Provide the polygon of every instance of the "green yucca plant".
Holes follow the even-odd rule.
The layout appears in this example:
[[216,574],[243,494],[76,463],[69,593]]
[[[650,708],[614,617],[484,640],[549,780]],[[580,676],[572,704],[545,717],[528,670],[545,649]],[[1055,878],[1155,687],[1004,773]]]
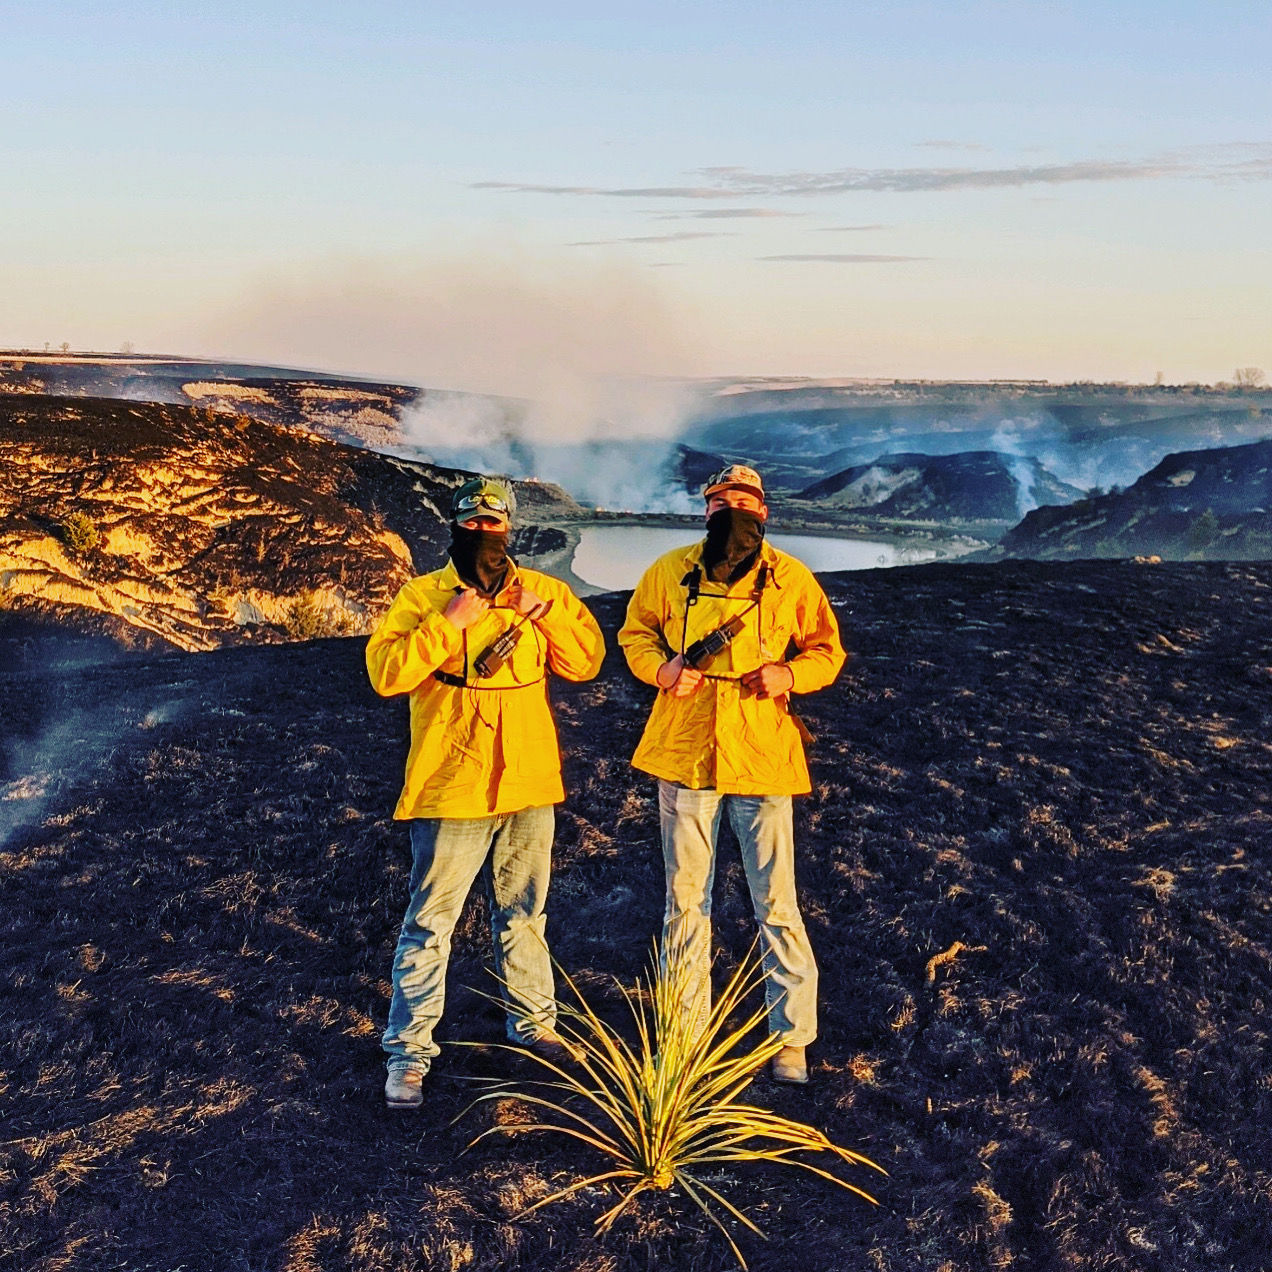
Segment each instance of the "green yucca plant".
[[764,1006],[734,1022],[744,999],[759,984],[763,974],[753,952],[732,975],[706,1016],[691,1007],[694,977],[688,957],[654,957],[646,994],[620,986],[635,1023],[637,1039],[634,1047],[596,1013],[571,979],[562,973],[575,1002],[558,1002],[558,1033],[575,1056],[576,1064],[565,1068],[530,1053],[532,1059],[555,1074],[555,1081],[502,1083],[473,1102],[514,1097],[555,1115],[548,1120],[495,1126],[473,1139],[470,1148],[488,1135],[555,1131],[581,1141],[609,1158],[609,1169],[562,1188],[514,1216],[515,1220],[591,1185],[611,1182],[619,1188],[620,1200],[596,1220],[598,1234],[607,1231],[640,1193],[679,1186],[721,1231],[744,1269],[743,1255],[710,1204],[712,1200],[758,1236],[765,1236],[756,1224],[703,1179],[702,1168],[765,1160],[799,1166],[877,1205],[867,1191],[793,1155],[803,1151],[832,1153],[843,1161],[886,1171],[865,1156],[833,1144],[819,1130],[739,1100],[744,1089],[783,1046],[780,1036],[765,1034],[764,1040],[746,1050],[743,1039],[768,1015]]

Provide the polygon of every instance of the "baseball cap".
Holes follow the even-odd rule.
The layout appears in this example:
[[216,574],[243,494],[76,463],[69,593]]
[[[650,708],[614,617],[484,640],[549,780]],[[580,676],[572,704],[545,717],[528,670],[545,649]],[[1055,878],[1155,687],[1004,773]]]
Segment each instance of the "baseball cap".
[[703,490],[703,496],[708,499],[714,494],[724,489],[733,488],[741,489],[753,494],[763,501],[765,497],[761,478],[757,471],[747,466],[738,464],[730,464],[711,476]]
[[451,504],[451,520],[457,522],[481,515],[496,517],[508,526],[516,512],[515,495],[510,485],[492,478],[474,477],[463,483],[454,493]]

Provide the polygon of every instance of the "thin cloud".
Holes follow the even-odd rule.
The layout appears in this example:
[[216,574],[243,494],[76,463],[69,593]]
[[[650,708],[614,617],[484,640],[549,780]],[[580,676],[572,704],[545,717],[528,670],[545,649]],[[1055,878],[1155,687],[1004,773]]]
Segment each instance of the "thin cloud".
[[1272,180],[1272,144],[1231,143],[1135,160],[1094,160],[988,168],[941,166],[898,168],[854,168],[767,174],[736,167],[714,167],[698,170],[707,184],[653,187],[564,186],[491,181],[476,183],[475,188],[507,192],[625,198],[663,198],[701,200],[829,195],[854,192],[914,193],[1171,179],[1218,180]]
[[511,182],[485,181],[470,184],[470,188],[495,190],[503,192],[636,198],[668,198],[713,199],[736,198],[737,194],[733,190],[684,186],[616,188],[531,184]]
[[914,147],[919,148],[962,151],[969,152],[987,152],[992,148],[980,143],[933,139],[913,143]]
[[765,261],[792,262],[824,262],[846,264],[864,264],[924,261],[931,258],[918,256],[873,254],[839,254],[797,253],[760,256],[754,259]]
[[566,244],[571,247],[592,246],[606,246],[627,243],[663,243],[720,237],[735,236],[733,232],[721,231],[682,231],[663,234],[622,237],[603,240],[576,241]]
[[1182,175],[1182,166],[1167,162],[1089,161],[1064,164],[1019,166],[1007,168],[981,169],[965,168],[843,169],[826,172],[800,172],[785,174],[738,174],[726,178],[734,194],[759,195],[821,195],[856,192],[916,193],[1077,183],[1154,179]]
[[709,209],[657,214],[653,219],[660,220],[667,220],[697,218],[704,219],[747,218],[783,218],[803,216],[805,213],[769,208],[727,208],[717,209]]
[[855,232],[884,230],[890,227],[882,223],[863,224],[815,227],[817,232]]

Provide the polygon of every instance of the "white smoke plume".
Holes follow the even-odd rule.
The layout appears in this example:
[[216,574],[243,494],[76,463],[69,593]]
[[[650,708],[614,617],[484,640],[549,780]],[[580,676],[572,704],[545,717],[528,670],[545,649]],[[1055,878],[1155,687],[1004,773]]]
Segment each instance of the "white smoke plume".
[[[8,780],[0,780],[0,849],[4,849],[16,833],[39,822],[56,809],[66,810],[76,792],[97,775],[123,745],[135,744],[137,730],[150,730],[176,719],[184,709],[180,699],[166,699],[149,706],[143,701],[115,701],[54,711],[31,736],[3,739],[0,760],[0,776],[8,775]],[[92,657],[52,663],[44,672],[49,675],[75,673],[96,664]]]
[[666,480],[666,467],[688,397],[680,383],[698,369],[685,309],[650,272],[619,262],[582,262],[572,256],[500,245],[428,258],[362,258],[311,266],[261,282],[253,294],[200,333],[200,344],[223,355],[379,377],[434,389],[406,419],[403,453],[449,464],[559,482],[579,498],[608,507],[671,511],[679,496]]

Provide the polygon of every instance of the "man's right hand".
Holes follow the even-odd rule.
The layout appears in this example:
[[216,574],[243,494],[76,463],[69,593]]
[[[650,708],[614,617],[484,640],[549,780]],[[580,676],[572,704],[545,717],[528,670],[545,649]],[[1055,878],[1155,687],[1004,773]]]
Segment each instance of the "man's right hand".
[[443,615],[455,628],[462,631],[482,617],[489,609],[490,603],[473,588],[468,588],[454,596],[448,604]]
[[659,687],[668,692],[674,697],[686,697],[695,692],[703,682],[703,673],[686,664],[682,655],[677,655],[661,665],[656,674],[656,681]]

